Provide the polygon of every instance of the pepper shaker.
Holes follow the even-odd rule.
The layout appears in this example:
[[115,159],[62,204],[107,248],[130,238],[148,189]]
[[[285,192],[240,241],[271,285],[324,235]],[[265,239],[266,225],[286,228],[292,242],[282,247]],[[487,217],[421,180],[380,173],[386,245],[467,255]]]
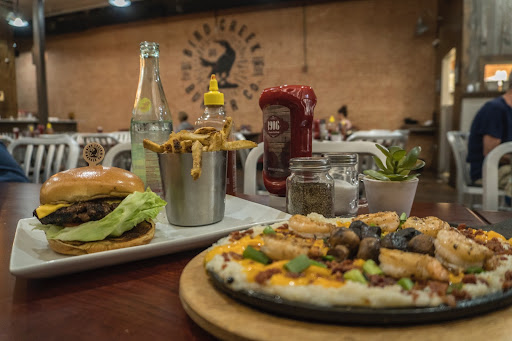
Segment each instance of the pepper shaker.
[[330,166],[330,162],[328,158],[320,157],[299,157],[290,159],[290,166],[291,174],[286,181],[286,202],[287,212],[291,214],[299,214],[306,215],[314,212],[322,215],[325,217],[334,217],[334,180],[329,174]]

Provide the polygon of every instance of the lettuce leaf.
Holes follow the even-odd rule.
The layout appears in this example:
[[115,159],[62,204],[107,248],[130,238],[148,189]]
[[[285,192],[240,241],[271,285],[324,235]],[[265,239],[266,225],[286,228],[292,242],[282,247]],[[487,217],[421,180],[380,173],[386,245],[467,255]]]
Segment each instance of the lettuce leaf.
[[166,202],[148,188],[147,192],[135,192],[127,196],[119,205],[115,210],[100,220],[88,222],[75,227],[64,227],[50,224],[37,226],[38,229],[44,230],[48,239],[57,239],[65,241],[80,241],[84,242],[102,240],[108,237],[119,237],[125,232],[131,229],[141,222],[148,219],[154,219],[158,214]]

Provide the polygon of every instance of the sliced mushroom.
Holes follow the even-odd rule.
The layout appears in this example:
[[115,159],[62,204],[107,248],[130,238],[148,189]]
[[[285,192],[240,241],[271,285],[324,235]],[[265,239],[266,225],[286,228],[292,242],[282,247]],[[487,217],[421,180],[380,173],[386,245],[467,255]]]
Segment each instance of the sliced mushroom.
[[355,254],[359,247],[360,239],[355,232],[349,229],[344,228],[340,228],[334,232],[331,236],[329,240],[331,247],[334,247],[338,245],[342,245],[346,246],[349,250],[351,254]]
[[418,253],[427,254],[434,257],[435,253],[434,238],[422,233],[414,237],[408,242],[407,249],[409,251]]
[[378,259],[380,251],[380,239],[376,238],[368,237],[370,238],[364,238],[361,242],[358,250],[357,257],[358,258],[366,260],[371,259],[377,262],[378,262]]

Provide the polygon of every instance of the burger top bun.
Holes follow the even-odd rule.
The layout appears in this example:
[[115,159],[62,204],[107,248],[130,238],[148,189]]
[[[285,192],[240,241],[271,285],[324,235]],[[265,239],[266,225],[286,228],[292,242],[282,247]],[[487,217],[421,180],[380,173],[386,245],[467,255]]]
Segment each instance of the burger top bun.
[[40,201],[41,205],[48,204],[71,203],[109,197],[119,197],[123,198],[136,191],[140,192],[144,192],[144,185],[142,180],[134,174],[126,170],[114,167],[105,167],[98,165],[72,169],[57,173],[49,178],[42,186],[40,193]]

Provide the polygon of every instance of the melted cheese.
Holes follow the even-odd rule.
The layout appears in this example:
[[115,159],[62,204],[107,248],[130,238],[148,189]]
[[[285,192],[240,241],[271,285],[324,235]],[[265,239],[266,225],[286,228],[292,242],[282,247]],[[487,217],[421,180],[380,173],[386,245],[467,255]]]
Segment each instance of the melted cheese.
[[238,240],[226,245],[222,245],[215,247],[210,251],[208,253],[205,257],[205,263],[209,262],[217,255],[221,255],[225,253],[233,252],[242,255],[246,247],[250,245],[250,246],[254,247],[259,250],[259,246],[263,245],[263,241],[260,236],[253,238],[250,236],[245,236],[239,240]]
[[54,212],[60,208],[65,207],[71,206],[71,204],[54,204],[56,205],[50,204],[46,204],[38,207],[36,210],[37,215],[39,219],[43,218]]
[[[240,264],[249,282],[255,282],[255,278],[259,273],[267,270],[276,268],[282,270],[282,273],[274,274],[268,282],[272,285],[296,286],[313,284],[325,287],[340,287],[344,285],[344,282],[340,281],[332,274],[330,270],[322,267],[312,265],[303,272],[301,277],[295,278],[287,276],[287,272],[284,266],[289,260],[274,261],[273,263],[266,265],[255,261],[251,259],[246,259],[238,260],[232,259]],[[229,244],[217,246],[208,252],[205,257],[205,263],[209,262],[217,255],[221,255],[225,253],[233,252],[242,255],[246,247],[249,245],[259,250],[264,243],[260,235],[253,238],[249,236],[245,236],[239,240],[235,241]],[[319,248],[325,256],[328,249],[322,239],[314,241],[313,246]]]

